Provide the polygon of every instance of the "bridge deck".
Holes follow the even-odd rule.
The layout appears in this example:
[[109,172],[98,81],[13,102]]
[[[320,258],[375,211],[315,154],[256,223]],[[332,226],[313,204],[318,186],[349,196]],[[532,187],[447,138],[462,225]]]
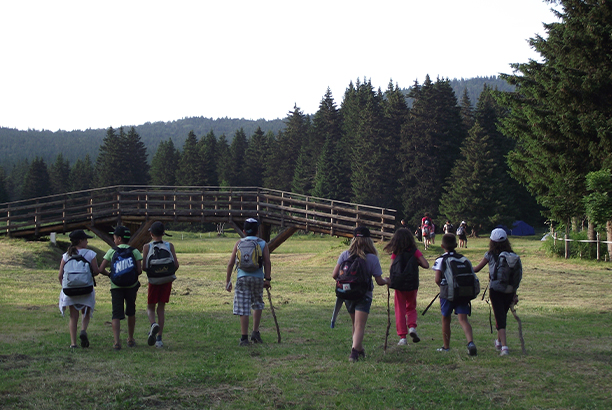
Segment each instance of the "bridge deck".
[[[112,245],[112,239],[107,233],[118,224],[127,225],[134,233],[131,244],[139,248],[148,240],[147,229],[154,220],[169,222],[228,223],[239,230],[247,217],[257,217],[262,223],[262,236],[276,247],[297,230],[303,230],[339,236],[350,237],[355,227],[362,225],[369,227],[374,238],[383,239],[391,237],[395,228],[395,210],[320,198],[287,192],[255,187],[177,187],[155,186],[113,186],[0,204],[0,224],[5,223],[4,234],[14,237],[37,237],[47,235],[52,232],[69,232],[75,229],[86,229],[90,230]],[[271,226],[281,227],[281,234],[270,241]]]

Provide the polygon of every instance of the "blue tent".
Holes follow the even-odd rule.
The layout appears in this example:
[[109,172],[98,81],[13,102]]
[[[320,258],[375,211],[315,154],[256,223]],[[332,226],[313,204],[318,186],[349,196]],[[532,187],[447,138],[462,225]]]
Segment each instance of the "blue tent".
[[522,236],[535,235],[535,232],[533,227],[522,221],[516,221],[513,223],[513,227],[511,231],[511,235],[516,236]]

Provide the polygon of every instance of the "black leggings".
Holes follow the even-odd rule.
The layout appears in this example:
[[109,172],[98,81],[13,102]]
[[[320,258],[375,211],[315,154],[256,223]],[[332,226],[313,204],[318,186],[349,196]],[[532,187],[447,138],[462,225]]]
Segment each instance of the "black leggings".
[[496,329],[498,330],[506,328],[507,316],[508,311],[512,302],[514,298],[514,293],[508,294],[489,289],[490,295],[490,299],[495,317],[496,323]]

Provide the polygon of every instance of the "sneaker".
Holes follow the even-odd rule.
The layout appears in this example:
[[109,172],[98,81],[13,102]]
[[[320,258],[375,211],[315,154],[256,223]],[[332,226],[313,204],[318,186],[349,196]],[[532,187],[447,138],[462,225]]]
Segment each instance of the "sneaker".
[[157,340],[155,343],[155,347],[158,348],[162,348],[164,344],[163,344],[162,340]]
[[85,330],[81,330],[79,338],[81,343],[80,343],[82,348],[88,348],[90,344],[88,338],[87,334]]
[[416,332],[416,328],[410,328],[409,330],[409,334],[412,339],[413,343],[418,343],[420,340]]
[[450,348],[447,348],[441,347],[436,350],[439,352],[449,352],[450,350]]
[[474,343],[475,342],[471,342],[467,344],[468,354],[471,356],[476,356],[477,354],[477,349]]
[[153,346],[155,344],[156,340],[156,336],[159,330],[159,326],[157,323],[153,323],[150,328],[150,331],[148,337],[148,344],[149,346]]
[[[351,353],[349,357],[349,362],[357,362],[359,359],[360,351],[359,353],[356,349],[352,348]],[[365,352],[364,355],[365,357]]]
[[249,346],[250,344],[249,339],[248,341],[248,337],[247,339],[242,339],[241,337],[239,344],[239,346]]
[[398,346],[403,346],[407,344],[406,338],[401,338],[398,343]]
[[260,333],[259,331],[253,331],[251,335],[251,341],[254,343],[263,343],[263,342],[261,338]]
[[509,349],[505,346],[503,347],[501,347],[500,356],[505,356],[509,355]]
[[494,344],[496,351],[500,352],[502,350],[502,346],[500,341],[497,339],[495,339],[494,342]]

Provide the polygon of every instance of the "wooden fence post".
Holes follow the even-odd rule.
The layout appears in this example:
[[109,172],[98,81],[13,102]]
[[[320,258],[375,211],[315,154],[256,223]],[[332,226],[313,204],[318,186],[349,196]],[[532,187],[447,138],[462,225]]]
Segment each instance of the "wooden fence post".
[[564,235],[565,249],[565,259],[569,259],[569,246],[568,235],[566,234]]
[[596,253],[597,257],[597,261],[600,261],[600,236],[598,231],[596,234],[596,244],[597,248]]

